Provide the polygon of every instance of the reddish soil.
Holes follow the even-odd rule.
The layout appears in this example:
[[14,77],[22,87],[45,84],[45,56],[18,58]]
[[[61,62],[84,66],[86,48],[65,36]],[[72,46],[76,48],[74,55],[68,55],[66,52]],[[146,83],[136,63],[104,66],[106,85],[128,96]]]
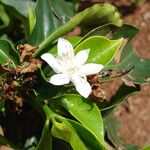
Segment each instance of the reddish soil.
[[[120,133],[121,137],[124,139],[126,143],[131,144],[135,144],[141,147],[148,145],[150,145],[150,125],[149,127],[150,121],[150,92],[149,94],[150,88],[150,84],[148,85],[142,85],[141,87],[141,91],[139,94],[132,96],[126,100],[128,101],[118,107],[116,112],[115,117],[120,123],[121,124]],[[81,5],[80,10],[85,9],[85,8],[90,6],[94,3],[106,2],[111,3],[116,5],[121,13],[124,19],[124,22],[127,23],[137,26],[139,28],[139,32],[136,36],[133,41],[133,43],[138,54],[141,58],[150,59],[150,49],[149,45],[150,41],[150,1],[136,5],[131,5],[131,1],[129,0],[87,0],[85,1],[79,0]],[[108,95],[112,95],[116,89],[116,82],[115,84],[111,84],[111,88],[110,86],[108,91],[107,89]]]
[[[125,140],[126,143],[131,144],[135,144],[141,147],[148,145],[150,145],[150,125],[149,127],[150,121],[150,92],[149,94],[150,88],[150,84],[148,85],[143,85],[142,84],[140,93],[131,97],[126,100],[128,101],[118,107],[116,111],[115,118],[121,123],[120,132],[121,137]],[[81,6],[80,10],[85,9],[85,8],[90,6],[94,3],[106,2],[114,4],[117,6],[123,17],[125,23],[128,23],[136,26],[139,28],[139,32],[136,36],[133,41],[133,43],[138,54],[141,58],[150,59],[150,49],[149,45],[150,41],[150,1],[136,5],[131,5],[131,1],[129,0],[88,0],[84,1],[80,0]],[[107,89],[108,95],[112,95],[116,89],[116,82],[115,84],[111,84],[111,88],[110,86],[108,91]]]
[[[127,108],[123,105],[121,106],[117,109],[116,116],[117,120],[119,120],[121,124],[120,133],[127,143],[133,143],[141,147],[148,145],[150,145],[150,125],[149,127],[150,121],[150,91],[150,83],[149,85],[145,85],[141,86],[141,92],[138,94],[127,99],[128,104],[128,106],[127,104],[128,109],[124,109]],[[146,3],[138,5],[134,12],[124,17],[125,22],[138,26],[139,30],[140,30],[138,34],[135,38],[133,42],[137,51],[137,52],[141,57],[146,59],[150,59],[150,49],[149,45],[150,41],[150,2],[146,2]]]

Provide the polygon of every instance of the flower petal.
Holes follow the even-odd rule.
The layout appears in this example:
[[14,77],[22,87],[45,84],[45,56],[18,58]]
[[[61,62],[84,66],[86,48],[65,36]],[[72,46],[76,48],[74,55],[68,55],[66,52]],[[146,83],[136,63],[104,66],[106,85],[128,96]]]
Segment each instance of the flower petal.
[[62,38],[59,38],[58,41],[57,48],[58,52],[58,56],[60,57],[64,57],[67,56],[71,58],[75,57],[74,56],[74,50],[72,44],[66,40]]
[[81,66],[82,65],[87,61],[90,50],[91,49],[86,49],[88,50],[83,50],[78,52],[75,57],[75,61],[74,59],[76,66]]
[[81,73],[81,75],[86,75],[84,76],[91,75],[95,74],[99,72],[103,69],[104,66],[101,64],[100,64],[89,63],[84,65],[79,69],[79,73]]
[[70,81],[70,79],[68,75],[66,74],[56,74],[52,76],[50,80],[50,83],[54,85],[61,85],[68,84]]
[[71,80],[71,81],[75,86],[76,89],[79,93],[81,95],[85,98],[87,98],[90,94],[92,90],[91,91],[91,86],[90,85],[85,78],[83,78],[77,75],[72,75]]
[[42,55],[41,54],[41,58],[48,63],[51,68],[57,73],[61,73],[62,71],[61,65],[59,64],[57,60],[52,54],[46,53]]

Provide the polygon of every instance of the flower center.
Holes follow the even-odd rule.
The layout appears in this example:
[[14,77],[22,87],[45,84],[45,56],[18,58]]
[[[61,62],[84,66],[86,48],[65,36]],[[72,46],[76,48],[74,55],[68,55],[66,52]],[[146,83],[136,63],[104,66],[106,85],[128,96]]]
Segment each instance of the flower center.
[[75,65],[73,59],[68,56],[63,56],[63,58],[61,57],[62,58],[58,58],[58,62],[59,62],[62,68],[64,73],[66,73],[70,75],[75,74],[73,73],[77,72],[78,69]]

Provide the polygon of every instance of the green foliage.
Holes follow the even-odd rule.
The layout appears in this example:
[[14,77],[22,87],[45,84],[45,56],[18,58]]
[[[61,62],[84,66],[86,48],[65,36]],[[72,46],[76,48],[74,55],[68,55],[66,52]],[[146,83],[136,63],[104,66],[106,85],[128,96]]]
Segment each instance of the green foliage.
[[[46,48],[50,46],[57,38],[62,36],[67,33],[73,29],[78,25],[85,26],[89,23],[89,20],[93,19],[92,20],[93,23],[94,21],[97,25],[96,26],[98,26],[109,23],[113,23],[117,26],[121,26],[122,25],[122,21],[120,18],[119,14],[116,10],[115,7],[109,4],[97,4],[90,8],[88,8],[85,10],[79,13],[70,19],[66,24],[62,26],[54,32],[48,36],[46,40],[45,40],[39,45],[39,49],[34,53],[34,57],[35,56],[39,55],[38,56],[46,51]],[[112,14],[112,15],[113,16],[109,15]],[[113,14],[117,14],[115,15],[113,15]],[[95,28],[95,26],[93,27]],[[90,22],[91,23],[91,20]]]
[[111,113],[106,117],[105,117],[104,121],[104,125],[106,130],[108,139],[111,141],[116,148],[124,149],[125,148],[125,144],[123,140],[121,138],[119,134],[119,129],[120,125],[118,121],[113,118],[114,114],[115,113]]
[[62,101],[64,107],[78,120],[96,137],[98,141],[102,144],[104,143],[104,137],[103,122],[99,111],[97,106],[82,98],[81,96],[77,95],[65,95]]
[[[119,13],[115,7],[109,4],[97,4],[75,15],[76,4],[74,0],[37,0],[36,2],[31,0],[0,0],[0,21],[3,23],[0,26],[0,34],[13,41],[18,41],[13,45],[17,46],[20,43],[26,42],[38,47],[36,51],[32,51],[32,49],[26,49],[19,55],[9,40],[0,39],[0,97],[0,113],[0,124],[4,131],[4,136],[0,136],[0,144],[7,145],[17,149],[24,149],[29,150],[33,149],[40,150],[52,150],[55,139],[59,139],[67,143],[66,149],[80,150],[106,150],[105,141],[108,142],[106,136],[111,142],[113,147],[119,148],[138,149],[135,145],[126,145],[118,134],[118,123],[113,118],[113,110],[131,95],[140,91],[140,87],[138,84],[150,82],[150,61],[142,59],[135,53],[131,44],[129,42],[124,48],[123,38],[129,41],[137,34],[138,30],[136,27],[126,24],[122,25],[122,20]],[[135,85],[132,87],[122,84],[114,95],[107,101],[101,101],[98,97],[93,97],[93,93],[86,99],[77,94],[75,89],[72,84],[60,86],[56,86],[49,83],[51,77],[54,73],[52,69],[45,63],[37,64],[38,58],[45,52],[50,53],[57,57],[57,40],[69,32],[73,30],[76,26],[80,26],[81,30],[81,37],[72,37],[66,39],[73,45],[75,54],[82,50],[90,49],[89,56],[87,62],[92,63],[103,64],[105,67],[100,75],[100,79],[96,80],[96,84],[103,84],[103,82],[108,82],[119,78],[123,78]],[[112,76],[106,73],[110,71],[114,71],[119,70],[122,74],[119,76]],[[116,63],[115,56],[121,47],[120,59]],[[20,66],[20,58],[24,58],[24,62]],[[21,69],[26,69],[26,72],[22,73]],[[91,84],[93,88],[95,84],[95,81]],[[142,150],[150,149],[148,146]],[[20,81],[23,84],[15,84]],[[13,35],[19,34],[17,38]],[[58,140],[58,145],[60,144]]]
[[112,95],[112,99],[111,97],[110,102],[104,103],[106,104],[101,107],[102,115],[105,116],[107,115],[114,110],[114,108],[118,106],[120,104],[130,96],[134,94],[135,93],[139,92],[140,91],[140,87],[137,85],[134,87],[130,87],[124,84],[122,84],[117,91],[113,97]]
[[[36,8],[35,7],[35,12],[36,22],[33,30],[29,41],[32,45],[39,45],[44,40],[53,32],[59,27],[64,24],[69,20],[71,16],[73,16],[75,11],[74,8],[74,4],[70,2],[62,0],[48,0],[42,1],[44,0],[38,0]],[[61,2],[61,6],[60,4]]]
[[5,28],[9,25],[10,21],[9,17],[6,12],[3,6],[3,5],[0,4],[0,22],[1,20],[0,29],[1,30]]
[[54,136],[58,138],[62,139],[71,144],[72,148],[75,150],[81,149],[86,150],[87,150],[86,146],[82,141],[79,136],[74,130],[73,128],[72,128],[67,124],[63,122],[59,123],[61,122],[58,122],[54,121],[53,124],[54,124],[52,130],[53,137]]
[[10,0],[12,1],[8,0],[0,0],[0,2],[6,6],[8,11],[11,11],[11,14],[13,11],[13,14],[22,18],[23,19],[27,18],[28,16],[28,10],[30,6],[35,7],[35,2],[34,2],[30,0],[20,0],[22,1],[18,0]]
[[29,20],[29,30],[30,34],[31,34],[35,26],[36,21],[36,17],[35,12],[33,8],[34,7],[29,6],[29,18],[28,16]]
[[13,66],[18,65],[19,63],[19,56],[18,52],[14,49],[13,45],[8,41],[6,40],[0,39],[0,64],[8,63],[8,65]]
[[116,53],[119,49],[122,43],[123,39],[115,40],[110,40],[106,38],[99,36],[95,36],[91,37],[83,41],[83,42],[76,46],[75,51],[76,53],[81,50],[84,50],[89,48],[90,50],[89,56],[87,62],[92,62],[94,63],[106,65],[107,64],[111,61]]
[[150,150],[150,146],[147,146],[141,149],[142,150]]
[[40,139],[39,143],[36,148],[36,150],[42,150],[40,149],[44,150],[48,150],[46,149],[51,150],[52,150],[52,140],[50,132],[49,127],[50,120],[48,119],[47,119],[44,126],[41,139]]
[[131,44],[127,44],[124,49],[121,56],[120,63],[121,64],[117,64],[117,67],[121,69],[126,69],[134,67],[133,68],[132,72],[127,75],[126,77],[128,80],[137,84],[146,83],[150,82],[150,78],[149,80],[150,74],[150,60],[146,60],[142,59],[136,54],[134,49],[132,45]]

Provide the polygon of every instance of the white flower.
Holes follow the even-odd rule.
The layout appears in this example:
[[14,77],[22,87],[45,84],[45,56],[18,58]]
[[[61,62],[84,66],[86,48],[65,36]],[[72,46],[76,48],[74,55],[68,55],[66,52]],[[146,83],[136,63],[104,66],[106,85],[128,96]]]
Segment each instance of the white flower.
[[89,63],[85,64],[86,60],[87,61],[90,50],[90,49],[79,51],[76,55],[75,57],[74,52],[73,45],[66,40],[62,38],[59,38],[58,41],[57,48],[58,52],[58,56],[55,58],[52,54],[46,53],[41,56],[41,58],[49,64],[49,66],[58,74],[53,75],[50,79],[50,83],[54,85],[62,85],[67,84],[71,81],[75,86],[76,89],[80,94],[81,95],[86,98],[90,95],[91,91],[91,87],[87,80],[86,76],[95,74],[101,71],[101,70],[104,66],[100,64]]

